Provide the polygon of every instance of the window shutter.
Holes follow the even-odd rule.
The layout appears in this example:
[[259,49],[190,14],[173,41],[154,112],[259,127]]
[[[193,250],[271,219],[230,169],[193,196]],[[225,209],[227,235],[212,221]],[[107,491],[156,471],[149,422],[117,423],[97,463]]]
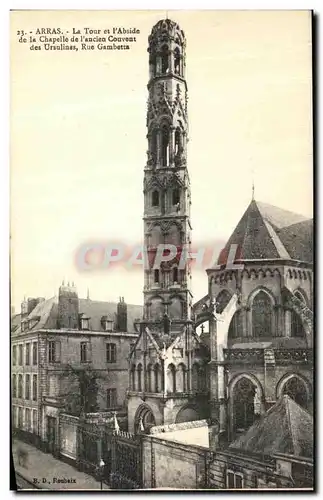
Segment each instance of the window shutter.
[[61,343],[60,341],[56,341],[55,344],[55,362],[61,362]]

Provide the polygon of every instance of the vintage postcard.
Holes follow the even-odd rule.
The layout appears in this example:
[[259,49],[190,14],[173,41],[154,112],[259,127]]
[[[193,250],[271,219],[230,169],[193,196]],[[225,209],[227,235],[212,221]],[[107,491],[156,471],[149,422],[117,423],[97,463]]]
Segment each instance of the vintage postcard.
[[11,417],[12,490],[239,490],[247,489],[314,490],[313,379],[314,320],[313,223],[313,13],[305,10],[239,11],[163,11],[19,10],[10,12],[11,180]]

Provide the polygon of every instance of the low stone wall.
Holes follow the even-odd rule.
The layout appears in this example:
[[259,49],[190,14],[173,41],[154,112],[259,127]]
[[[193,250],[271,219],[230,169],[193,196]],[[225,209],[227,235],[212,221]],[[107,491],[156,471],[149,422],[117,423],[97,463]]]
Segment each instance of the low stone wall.
[[152,435],[142,435],[143,483],[144,488],[148,488],[161,489],[165,488],[186,489],[202,489],[207,487],[208,481],[207,466],[210,452],[207,448],[175,442]]

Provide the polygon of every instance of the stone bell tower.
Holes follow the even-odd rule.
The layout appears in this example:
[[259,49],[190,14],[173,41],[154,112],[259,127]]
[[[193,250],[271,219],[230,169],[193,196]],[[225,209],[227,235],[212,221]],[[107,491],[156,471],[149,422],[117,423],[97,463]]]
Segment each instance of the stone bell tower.
[[[190,182],[187,167],[188,122],[187,111],[187,86],[185,78],[185,53],[186,43],[184,34],[176,22],[166,19],[158,22],[153,28],[148,41],[149,62],[148,103],[147,120],[148,158],[144,176],[144,236],[145,246],[148,250],[148,262],[145,272],[144,299],[144,321],[152,330],[156,330],[162,319],[161,335],[172,335],[180,332],[191,318],[192,296],[190,290],[191,275],[188,260],[182,254],[184,248],[189,251],[191,240],[190,207],[191,203]],[[177,248],[177,253],[170,261],[158,263],[158,245],[172,245]]]
[[[140,327],[140,334],[129,355],[128,423],[130,432],[147,432],[152,426],[179,423],[204,418],[203,406],[207,397],[207,388],[201,383],[206,380],[203,362],[205,348],[195,333],[191,316],[192,304],[190,264],[189,260],[191,239],[190,207],[191,203],[190,182],[187,167],[188,120],[187,113],[187,86],[185,78],[185,55],[186,43],[184,34],[177,23],[168,19],[159,21],[153,28],[148,40],[149,67],[147,125],[148,157],[144,172],[144,243],[145,252],[144,312]],[[204,373],[198,381],[198,373]]]

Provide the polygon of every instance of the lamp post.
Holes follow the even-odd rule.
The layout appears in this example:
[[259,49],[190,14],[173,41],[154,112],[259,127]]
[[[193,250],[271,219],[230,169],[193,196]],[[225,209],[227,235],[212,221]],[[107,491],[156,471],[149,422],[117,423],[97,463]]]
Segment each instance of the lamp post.
[[100,478],[100,488],[102,491],[103,487],[103,475],[105,464],[105,463],[101,457],[99,464]]

